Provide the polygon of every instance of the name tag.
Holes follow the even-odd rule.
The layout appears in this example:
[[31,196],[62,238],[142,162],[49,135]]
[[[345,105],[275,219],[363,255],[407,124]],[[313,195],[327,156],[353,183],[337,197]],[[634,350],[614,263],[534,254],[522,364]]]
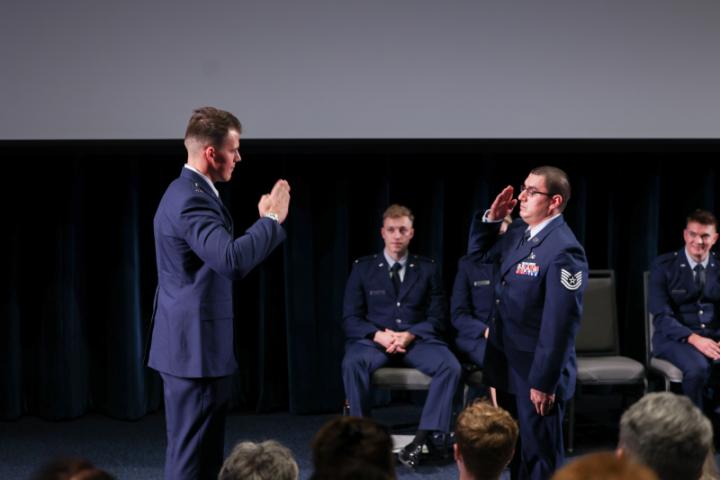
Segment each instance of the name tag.
[[477,287],[480,286],[485,286],[490,285],[490,280],[478,280],[473,282],[473,286]]
[[537,277],[539,273],[539,265],[535,263],[529,262],[520,262],[517,266],[515,271],[516,275],[520,275],[533,277]]
[[370,296],[383,295],[385,295],[386,291],[384,290],[370,290],[369,293]]

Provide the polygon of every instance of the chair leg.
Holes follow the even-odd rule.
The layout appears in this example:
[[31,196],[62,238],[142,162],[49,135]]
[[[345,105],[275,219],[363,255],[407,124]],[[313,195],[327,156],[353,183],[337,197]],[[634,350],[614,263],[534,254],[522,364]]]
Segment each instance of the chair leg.
[[574,449],[574,441],[575,419],[575,397],[573,396],[569,401],[567,410],[568,420],[567,448],[566,449],[568,453],[573,453]]

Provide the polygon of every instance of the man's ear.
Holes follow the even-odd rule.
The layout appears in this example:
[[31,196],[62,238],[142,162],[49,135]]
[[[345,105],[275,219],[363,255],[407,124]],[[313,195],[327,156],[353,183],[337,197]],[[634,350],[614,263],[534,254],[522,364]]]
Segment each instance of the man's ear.
[[456,443],[453,444],[453,449],[454,457],[455,461],[463,463],[461,462],[463,462],[461,453],[458,447],[458,444]]

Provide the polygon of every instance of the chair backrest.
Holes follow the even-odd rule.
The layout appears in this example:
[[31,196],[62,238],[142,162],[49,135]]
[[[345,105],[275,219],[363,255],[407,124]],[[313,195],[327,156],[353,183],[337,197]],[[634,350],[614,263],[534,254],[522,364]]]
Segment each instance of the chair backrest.
[[617,355],[619,351],[617,312],[614,270],[590,270],[588,282],[583,299],[583,313],[580,328],[576,340],[576,350],[578,354],[599,356],[604,355]]
[[643,276],[643,286],[644,308],[645,338],[645,364],[649,366],[652,355],[652,338],[654,331],[653,320],[653,316],[649,309],[649,271],[644,271]]

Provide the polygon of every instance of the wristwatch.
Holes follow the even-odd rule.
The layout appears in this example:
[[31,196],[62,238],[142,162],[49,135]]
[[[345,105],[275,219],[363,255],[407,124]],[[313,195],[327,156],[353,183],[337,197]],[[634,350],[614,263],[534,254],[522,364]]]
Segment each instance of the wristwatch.
[[272,219],[274,221],[279,223],[279,218],[277,214],[273,212],[268,212],[264,214],[263,217]]

